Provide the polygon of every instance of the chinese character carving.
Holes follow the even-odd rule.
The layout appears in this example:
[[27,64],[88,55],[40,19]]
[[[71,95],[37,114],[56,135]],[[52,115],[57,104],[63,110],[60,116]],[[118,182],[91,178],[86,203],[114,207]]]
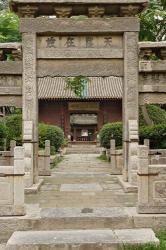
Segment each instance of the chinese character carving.
[[110,35],[109,37],[105,37],[104,40],[104,47],[106,48],[110,48],[112,45],[112,38]]
[[86,47],[89,48],[93,48],[93,37],[91,36],[87,36],[86,39]]
[[55,44],[56,40],[54,37],[48,37],[47,41],[46,39],[47,44],[47,48],[56,48]]
[[67,40],[65,45],[67,45],[65,46],[69,48],[70,47],[75,47],[74,40],[76,38],[69,36],[71,37],[67,37]]

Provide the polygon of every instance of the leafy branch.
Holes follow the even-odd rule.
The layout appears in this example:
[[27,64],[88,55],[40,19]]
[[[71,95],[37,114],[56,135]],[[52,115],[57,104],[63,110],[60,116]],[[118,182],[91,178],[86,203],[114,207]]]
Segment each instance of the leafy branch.
[[66,88],[64,89],[68,89],[74,92],[77,97],[81,98],[85,98],[86,96],[85,89],[86,91],[87,83],[90,81],[89,78],[81,75],[80,76],[72,77],[67,77],[66,80]]

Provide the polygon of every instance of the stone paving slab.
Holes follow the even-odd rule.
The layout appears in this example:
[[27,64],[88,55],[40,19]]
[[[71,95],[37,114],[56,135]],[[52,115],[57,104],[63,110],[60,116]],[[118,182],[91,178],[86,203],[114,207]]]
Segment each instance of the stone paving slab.
[[93,183],[89,184],[62,184],[60,188],[61,193],[63,191],[73,191],[77,192],[82,191],[101,191],[103,190],[101,186],[97,183]]
[[69,249],[73,250],[84,249],[89,249],[93,250],[98,249],[103,250],[108,249],[105,247],[109,247],[112,249],[118,249],[118,246],[125,243],[130,244],[138,244],[151,243],[158,244],[159,242],[155,235],[151,229],[133,229],[125,230],[120,230],[79,230],[49,231],[37,231],[15,232],[9,240],[7,244],[6,250],[22,250],[26,249],[30,250],[35,250],[42,249],[45,245],[46,249],[53,249],[54,246],[58,250],[62,250]]

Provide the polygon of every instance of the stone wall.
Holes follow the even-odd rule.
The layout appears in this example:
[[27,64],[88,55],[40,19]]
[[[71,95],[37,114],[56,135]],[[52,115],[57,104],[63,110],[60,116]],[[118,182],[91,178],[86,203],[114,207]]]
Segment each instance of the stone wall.
[[156,165],[158,164],[149,165],[148,152],[149,150],[147,146],[139,146],[138,149],[138,159],[139,157],[138,164],[138,203],[137,207],[138,213],[166,213],[166,164],[161,165],[161,164]]

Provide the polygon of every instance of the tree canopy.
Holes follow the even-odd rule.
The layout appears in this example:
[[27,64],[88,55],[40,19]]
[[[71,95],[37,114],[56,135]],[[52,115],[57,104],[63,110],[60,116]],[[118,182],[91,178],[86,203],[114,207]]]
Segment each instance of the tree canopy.
[[166,0],[150,0],[148,8],[140,15],[141,30],[140,33],[140,40],[149,41],[159,41],[166,40]]

